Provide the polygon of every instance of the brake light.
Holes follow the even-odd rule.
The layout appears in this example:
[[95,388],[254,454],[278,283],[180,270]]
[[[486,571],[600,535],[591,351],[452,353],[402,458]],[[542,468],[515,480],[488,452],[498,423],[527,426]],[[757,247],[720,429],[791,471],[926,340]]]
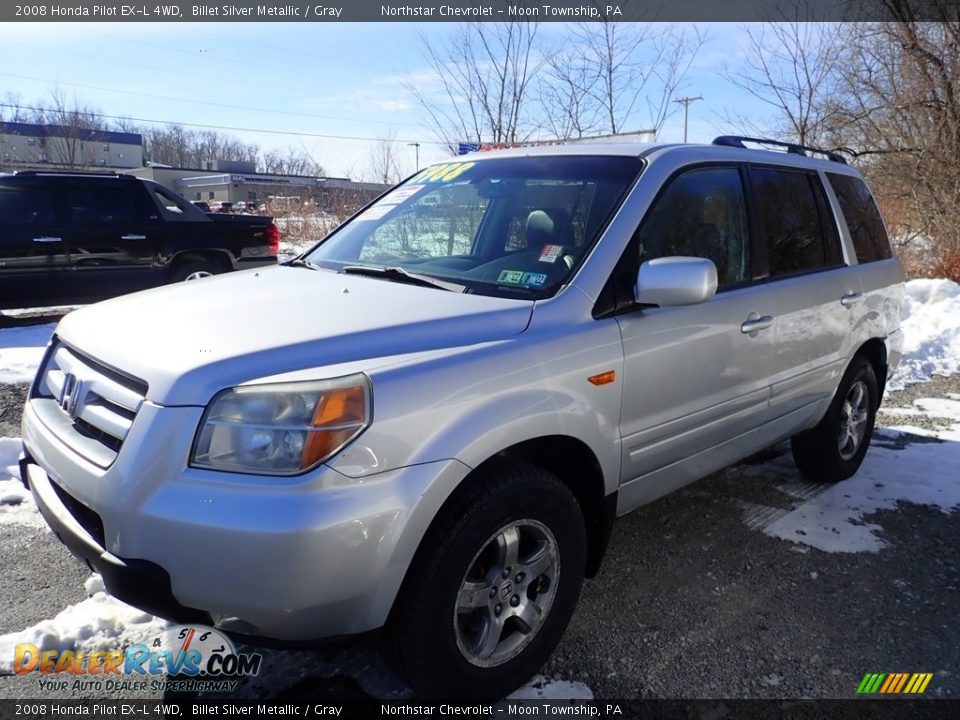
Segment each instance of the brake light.
[[275,256],[279,253],[280,239],[280,232],[276,224],[271,222],[268,226],[267,230],[268,252],[271,255]]

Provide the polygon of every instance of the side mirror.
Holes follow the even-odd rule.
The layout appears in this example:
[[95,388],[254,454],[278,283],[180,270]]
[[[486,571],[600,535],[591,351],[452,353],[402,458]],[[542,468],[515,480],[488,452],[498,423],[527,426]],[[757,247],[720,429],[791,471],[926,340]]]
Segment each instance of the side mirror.
[[635,299],[638,304],[653,305],[662,307],[691,305],[706,302],[714,296],[718,283],[717,271],[713,262],[707,259],[690,257],[665,257],[647,261],[642,264],[639,270],[634,291]]

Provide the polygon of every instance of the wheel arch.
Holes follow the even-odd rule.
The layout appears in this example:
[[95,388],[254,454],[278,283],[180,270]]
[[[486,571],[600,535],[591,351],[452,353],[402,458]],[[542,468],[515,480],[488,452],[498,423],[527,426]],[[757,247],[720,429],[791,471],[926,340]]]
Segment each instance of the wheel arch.
[[169,270],[173,271],[185,263],[192,261],[207,261],[212,260],[221,265],[224,271],[228,271],[234,268],[234,258],[232,254],[229,250],[218,248],[191,248],[176,252],[170,259],[168,263]]
[[877,379],[879,398],[883,396],[885,386],[887,379],[888,362],[887,353],[887,348],[885,342],[879,338],[871,338],[862,344],[854,354],[854,358],[858,356],[863,357],[869,361],[873,367]]
[[571,490],[583,512],[588,542],[586,576],[593,577],[599,569],[609,538],[616,511],[617,492],[605,493],[604,479],[600,463],[593,451],[581,440],[567,435],[546,435],[524,440],[498,451],[469,471],[463,479],[452,489],[434,514],[426,530],[421,537],[407,567],[397,592],[391,604],[391,616],[408,577],[429,550],[430,539],[444,516],[483,476],[483,470],[496,463],[524,463],[539,467],[553,474]]

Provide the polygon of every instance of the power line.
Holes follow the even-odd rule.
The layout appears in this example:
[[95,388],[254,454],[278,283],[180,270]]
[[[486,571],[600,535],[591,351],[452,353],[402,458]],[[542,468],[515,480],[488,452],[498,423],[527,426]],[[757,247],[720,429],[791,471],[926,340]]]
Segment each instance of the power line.
[[[194,123],[166,120],[113,115],[95,112],[76,110],[68,113],[105,119],[122,120],[208,129],[222,130],[236,132],[251,132],[286,136],[344,140],[369,141],[377,142],[384,138],[289,131],[284,131],[267,129]],[[12,103],[0,103],[0,107],[4,107],[41,112],[50,112],[50,108],[23,105]],[[445,146],[446,142],[404,139],[397,139],[393,142],[417,142],[424,144]]]
[[[70,57],[82,57],[113,67],[117,65],[117,59],[75,50],[71,49],[67,51],[59,47],[48,45],[33,45],[15,40],[4,40],[5,44],[28,48],[34,51],[68,53]],[[169,75],[183,75],[184,73],[173,71],[168,67],[162,67],[134,61],[124,58],[123,63],[124,67],[132,67],[139,68]],[[217,58],[236,64],[245,65],[276,73],[275,67],[258,63],[253,63],[248,60],[241,61],[224,58]],[[308,75],[319,80],[341,80],[336,75],[326,75],[308,70],[301,73],[301,75]],[[160,48],[156,43],[145,43],[137,42],[136,45],[152,45]],[[175,52],[183,52],[181,49]]]
[[370,120],[348,117],[306,113],[298,113],[287,111],[261,108],[185,98],[110,88],[79,83],[64,82],[35,77],[0,72],[0,76],[37,82],[45,82],[69,87],[115,93],[124,95],[179,102],[183,103],[274,114],[296,117],[380,124],[390,126],[401,125],[420,128],[419,124],[407,122],[393,122],[381,120]]
[[[289,54],[298,55],[311,59],[350,65],[384,72],[387,68],[344,58],[303,51],[266,43],[257,38],[256,43],[257,48],[265,48]],[[238,43],[247,42],[241,38],[211,32],[189,24],[185,28],[197,33]],[[396,72],[394,69],[389,72]]]

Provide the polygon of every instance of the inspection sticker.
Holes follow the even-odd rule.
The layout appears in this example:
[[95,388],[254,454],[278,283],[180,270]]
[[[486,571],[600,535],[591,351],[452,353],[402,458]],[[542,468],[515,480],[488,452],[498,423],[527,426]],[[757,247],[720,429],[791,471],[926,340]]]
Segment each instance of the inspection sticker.
[[521,281],[521,285],[528,287],[543,287],[546,283],[548,275],[544,273],[534,273],[528,272],[523,274]]
[[563,245],[556,245],[548,244],[544,246],[539,257],[539,262],[555,263],[560,256],[563,250]]
[[537,273],[525,272],[517,270],[503,270],[498,277],[497,284],[514,285],[525,287],[543,287],[546,283],[548,275],[544,273]]
[[502,284],[520,285],[523,278],[524,272],[517,270],[502,270],[498,277],[497,283]]

